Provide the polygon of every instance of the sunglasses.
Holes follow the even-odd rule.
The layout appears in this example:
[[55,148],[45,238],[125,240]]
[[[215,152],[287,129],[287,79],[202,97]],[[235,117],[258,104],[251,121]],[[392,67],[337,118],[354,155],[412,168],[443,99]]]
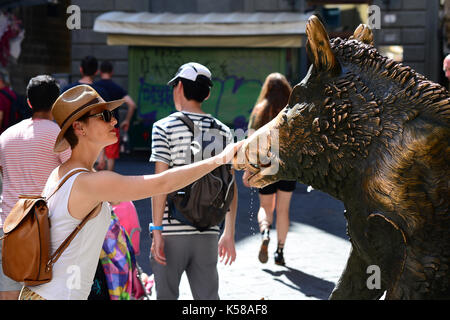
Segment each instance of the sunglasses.
[[94,114],[86,116],[86,118],[95,117],[102,117],[102,120],[106,122],[110,122],[114,116],[112,111],[108,110],[104,110],[100,113]]

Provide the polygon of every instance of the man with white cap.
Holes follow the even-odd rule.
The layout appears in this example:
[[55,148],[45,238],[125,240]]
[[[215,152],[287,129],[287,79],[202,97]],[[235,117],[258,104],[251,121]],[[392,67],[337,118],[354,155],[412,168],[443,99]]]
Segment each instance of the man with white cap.
[[[209,300],[219,300],[217,262],[219,255],[226,265],[234,262],[236,255],[234,239],[237,204],[237,187],[234,183],[234,197],[229,211],[226,215],[223,233],[219,241],[220,226],[213,226],[203,231],[169,216],[169,211],[166,201],[167,195],[153,196],[152,201],[152,208],[153,222],[150,227],[150,232],[153,238],[151,250],[151,263],[155,278],[157,299],[168,300],[179,299],[179,286],[182,273],[186,272],[194,299]],[[202,103],[209,97],[212,84],[211,73],[208,68],[198,63],[190,62],[181,66],[176,74],[167,84],[173,88],[173,99],[176,110],[181,112],[205,132],[215,121],[220,131],[227,139],[227,143],[233,142],[230,129],[225,125],[202,110]],[[179,153],[187,147],[182,143],[192,139],[192,134],[186,124],[176,115],[172,114],[158,121],[153,125],[152,140],[152,153],[149,161],[155,161],[155,173],[160,173],[172,167],[184,165],[186,158]]]

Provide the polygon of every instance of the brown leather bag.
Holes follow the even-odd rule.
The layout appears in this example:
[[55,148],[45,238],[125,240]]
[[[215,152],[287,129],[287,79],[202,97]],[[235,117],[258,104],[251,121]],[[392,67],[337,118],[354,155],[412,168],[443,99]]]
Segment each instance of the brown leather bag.
[[31,196],[23,195],[19,196],[19,200],[15,205],[6,219],[3,227],[4,233],[2,247],[2,267],[5,275],[18,282],[23,282],[27,286],[33,286],[43,284],[49,282],[52,278],[52,266],[57,260],[89,218],[95,210],[91,211],[65,240],[53,254],[51,254],[50,235],[50,222],[48,214],[47,200],[74,174],[87,170],[80,169],[72,172],[60,183],[56,189],[47,199],[41,196]]

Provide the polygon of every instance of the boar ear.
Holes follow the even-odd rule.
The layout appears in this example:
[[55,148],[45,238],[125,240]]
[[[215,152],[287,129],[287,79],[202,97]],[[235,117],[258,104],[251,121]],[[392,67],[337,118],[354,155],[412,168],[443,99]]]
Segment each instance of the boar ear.
[[372,31],[369,26],[364,24],[360,24],[357,28],[354,33],[350,38],[351,39],[356,39],[366,44],[373,45],[373,35]]
[[339,64],[335,57],[330,45],[330,41],[327,33],[323,25],[317,16],[313,15],[309,19],[306,28],[307,40],[307,52],[310,60],[319,71],[331,71],[339,69]]

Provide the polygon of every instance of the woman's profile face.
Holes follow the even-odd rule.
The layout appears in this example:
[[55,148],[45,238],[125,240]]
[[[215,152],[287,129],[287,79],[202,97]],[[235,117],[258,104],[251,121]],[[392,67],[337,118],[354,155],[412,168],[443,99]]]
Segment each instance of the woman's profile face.
[[85,127],[85,134],[83,137],[94,143],[104,146],[110,145],[117,142],[118,138],[115,129],[115,125],[117,124],[117,120],[114,116],[112,112],[106,109],[100,108],[95,108],[89,112],[89,115]]

